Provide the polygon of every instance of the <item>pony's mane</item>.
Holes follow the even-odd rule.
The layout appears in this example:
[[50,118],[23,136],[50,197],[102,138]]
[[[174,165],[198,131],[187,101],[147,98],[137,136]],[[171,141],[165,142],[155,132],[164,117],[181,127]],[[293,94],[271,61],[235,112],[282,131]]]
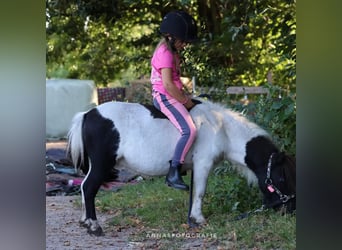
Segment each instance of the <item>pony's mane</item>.
[[[201,100],[203,105],[198,105],[198,109],[202,112],[204,112],[209,122],[213,125],[224,122],[225,124],[226,122],[228,126],[238,120],[239,124],[239,125],[243,125],[243,126],[246,130],[250,131],[250,134],[260,135],[264,135],[268,137],[269,135],[265,130],[255,123],[251,122],[247,117],[240,112],[234,110],[230,108],[225,106],[222,104],[209,101],[205,101]],[[218,115],[222,113],[222,121],[218,121]]]
[[223,119],[220,121],[219,122],[218,115],[220,113],[224,114],[223,113],[226,109],[223,105],[209,101],[199,100],[203,103],[199,105],[196,105],[196,109],[194,109],[194,113],[193,113],[195,117],[203,117],[203,113],[204,114],[207,121],[214,127],[215,127],[220,124],[221,124]]
[[205,100],[201,99],[200,101],[204,104],[210,109],[215,110],[223,110],[227,109],[224,105],[220,103],[214,102],[207,100]]

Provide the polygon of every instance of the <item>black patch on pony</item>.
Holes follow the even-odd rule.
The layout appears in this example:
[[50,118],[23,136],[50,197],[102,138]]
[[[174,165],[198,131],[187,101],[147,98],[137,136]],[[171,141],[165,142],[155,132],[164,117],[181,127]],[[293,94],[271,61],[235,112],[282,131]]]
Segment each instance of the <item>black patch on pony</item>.
[[[269,158],[272,153],[278,153],[279,151],[278,149],[273,143],[270,139],[264,136],[259,136],[252,138],[246,145],[246,151],[245,162],[250,169],[254,172],[256,172],[262,170],[266,168]],[[264,166],[264,168],[259,167]]]
[[[120,140],[120,135],[113,121],[109,119],[103,117],[96,108],[94,108],[84,115],[82,127],[82,134],[84,146],[84,156],[85,162],[87,162],[88,152],[92,152],[92,155],[89,155],[92,160],[97,163],[97,167],[104,167],[103,172],[104,182],[109,182],[117,179],[119,171],[114,168],[116,161],[117,154],[116,153],[118,149]],[[83,166],[82,170],[85,174],[89,171],[89,166]]]
[[[151,116],[155,119],[168,119],[167,116],[163,115],[165,114],[163,113],[153,105],[151,104],[140,104],[143,106],[148,110],[150,111]],[[192,99],[192,101],[194,104],[195,107],[197,104],[201,104],[202,102],[198,100],[194,99]],[[191,110],[190,108],[189,112]]]

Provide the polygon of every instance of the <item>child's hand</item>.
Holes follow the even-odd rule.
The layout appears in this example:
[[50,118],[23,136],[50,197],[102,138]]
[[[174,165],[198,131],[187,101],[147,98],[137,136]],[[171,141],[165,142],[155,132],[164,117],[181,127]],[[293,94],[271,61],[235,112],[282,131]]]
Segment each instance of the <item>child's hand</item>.
[[191,98],[187,99],[189,100],[183,105],[189,110],[196,105],[192,102]]

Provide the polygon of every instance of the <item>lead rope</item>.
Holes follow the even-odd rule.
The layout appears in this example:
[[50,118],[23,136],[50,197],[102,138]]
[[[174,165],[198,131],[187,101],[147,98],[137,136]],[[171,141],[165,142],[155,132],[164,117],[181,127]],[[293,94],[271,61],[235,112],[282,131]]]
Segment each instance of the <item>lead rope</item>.
[[192,169],[191,173],[191,177],[189,193],[189,204],[188,215],[187,220],[188,224],[190,227],[191,228],[196,226],[192,221],[190,217],[192,207],[193,197],[193,172],[194,172]]
[[266,205],[262,205],[261,207],[253,211],[248,211],[250,212],[243,213],[235,217],[231,220],[229,221],[236,221],[244,219],[250,216],[251,215],[258,213],[260,213],[265,211],[268,209],[264,206]]

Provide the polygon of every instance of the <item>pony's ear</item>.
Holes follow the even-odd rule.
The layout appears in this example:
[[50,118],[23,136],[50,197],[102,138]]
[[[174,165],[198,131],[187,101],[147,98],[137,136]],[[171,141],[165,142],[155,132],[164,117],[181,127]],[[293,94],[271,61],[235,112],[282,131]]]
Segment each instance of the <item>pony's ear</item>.
[[284,152],[280,152],[275,154],[274,153],[273,159],[273,163],[275,164],[279,164],[283,162],[285,158],[285,156],[286,156]]

